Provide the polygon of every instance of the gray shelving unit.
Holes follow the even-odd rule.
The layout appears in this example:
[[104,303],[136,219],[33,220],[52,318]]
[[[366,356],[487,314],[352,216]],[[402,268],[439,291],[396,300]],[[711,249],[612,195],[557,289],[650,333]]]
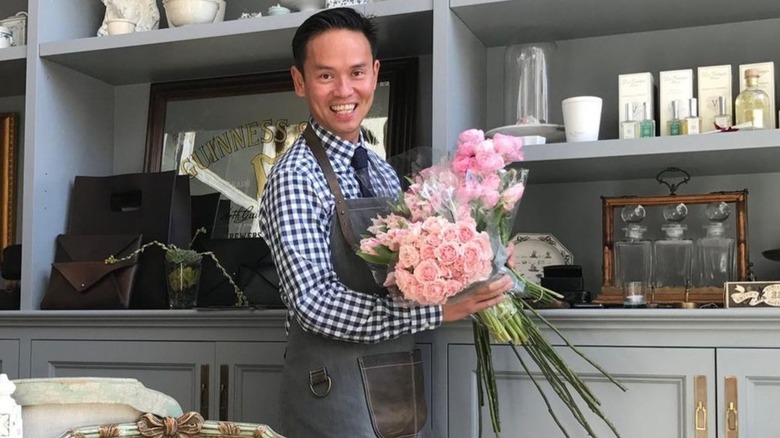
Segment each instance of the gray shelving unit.
[[[704,181],[696,190],[751,189],[751,218],[777,218],[777,200],[770,187],[777,181],[780,135],[777,130],[676,138],[616,140],[616,81],[620,72],[653,71],[725,63],[736,64],[777,59],[776,29],[780,22],[780,4],[767,0],[741,2],[693,0],[680,4],[671,0],[648,2],[613,0],[451,0],[382,0],[359,7],[381,23],[380,52],[381,57],[421,56],[419,104],[421,138],[430,139],[436,160],[452,151],[458,132],[471,127],[492,128],[503,124],[503,49],[509,44],[551,39],[559,43],[552,101],[578,94],[599,94],[605,99],[601,142],[527,146],[525,166],[532,168],[531,187],[521,215],[520,229],[559,234],[583,263],[593,286],[599,283],[600,245],[592,235],[599,235],[599,196],[634,190],[667,166],[678,165]],[[142,170],[150,83],[287,69],[291,61],[289,45],[294,31],[310,12],[237,21],[239,6],[228,10],[227,22],[99,38],[94,36],[104,14],[103,3],[93,0],[14,0],[0,4],[0,14],[11,15],[19,10],[29,10],[28,45],[0,51],[0,96],[25,96],[20,240],[24,246],[22,308],[36,311],[47,285],[56,235],[65,232],[71,186],[75,175],[108,175]],[[773,272],[770,265],[760,260],[760,250],[780,242],[769,226],[751,219],[751,240],[763,242],[750,250],[758,272]],[[588,236],[565,225],[563,219],[582,212]],[[589,204],[544,201],[536,193],[562,200],[574,189]],[[728,176],[728,187],[719,188],[721,177]]]

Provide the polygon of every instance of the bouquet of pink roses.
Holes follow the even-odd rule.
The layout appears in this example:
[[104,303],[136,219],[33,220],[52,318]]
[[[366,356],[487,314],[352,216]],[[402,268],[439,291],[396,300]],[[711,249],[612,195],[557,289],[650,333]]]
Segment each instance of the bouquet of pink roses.
[[[490,339],[511,345],[522,365],[522,358],[514,347],[521,344],[537,364],[553,388],[563,388],[569,383],[594,412],[617,433],[601,411],[597,400],[584,383],[558,355],[525,310],[555,330],[528,302],[549,302],[562,296],[525,279],[507,266],[507,245],[519,202],[525,190],[528,170],[507,168],[509,164],[523,160],[522,142],[519,138],[498,134],[486,140],[482,131],[471,130],[460,133],[456,154],[451,162],[425,169],[410,179],[411,185],[391,206],[391,214],[374,219],[357,253],[373,267],[376,280],[389,289],[394,300],[405,305],[431,305],[452,302],[465,296],[484,282],[508,273],[516,281],[506,300],[474,315],[474,333],[478,359],[477,370],[480,394],[487,393],[493,426],[496,436],[500,431],[497,390],[491,361]],[[573,398],[555,390],[581,425],[593,436],[592,431]],[[617,385],[622,387],[595,364],[579,354]],[[550,410],[558,425],[563,429],[554,412]],[[537,385],[546,402],[547,397]]]

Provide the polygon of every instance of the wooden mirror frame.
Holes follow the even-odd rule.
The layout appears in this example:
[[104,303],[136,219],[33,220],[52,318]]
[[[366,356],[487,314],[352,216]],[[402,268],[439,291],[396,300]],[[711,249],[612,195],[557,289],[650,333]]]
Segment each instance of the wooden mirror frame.
[[[16,219],[17,165],[17,153],[16,149],[18,116],[16,113],[1,113],[0,118],[0,184],[3,184],[0,188],[0,251],[15,242]],[[0,261],[2,261],[2,252],[0,252]]]
[[[748,277],[747,216],[747,190],[729,192],[719,192],[708,194],[653,196],[646,197],[638,196],[612,197],[602,197],[603,211],[603,281],[600,295],[593,301],[605,305],[623,305],[623,291],[614,285],[614,225],[615,210],[629,205],[660,206],[681,203],[688,205],[707,204],[714,202],[734,203],[736,207],[736,281],[746,281]],[[653,293],[649,299],[649,303],[663,304],[679,304],[687,301],[699,304],[712,303],[722,305],[724,301],[724,291],[722,287],[716,291],[713,287],[699,288],[692,287],[687,290],[686,298],[686,288],[682,287],[677,290],[660,294]]]
[[[290,70],[253,74],[247,75],[151,84],[144,168],[145,172],[160,172],[163,154],[163,143],[167,105],[171,101],[183,101],[197,99],[278,92],[294,90]],[[389,82],[391,87],[388,114],[388,129],[386,141],[386,158],[401,154],[412,147],[415,135],[416,107],[418,80],[418,58],[400,58],[381,60],[378,82]]]

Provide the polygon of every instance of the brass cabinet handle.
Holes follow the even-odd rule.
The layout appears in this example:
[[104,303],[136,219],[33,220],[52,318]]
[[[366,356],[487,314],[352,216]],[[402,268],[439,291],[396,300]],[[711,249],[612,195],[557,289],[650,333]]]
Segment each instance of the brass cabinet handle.
[[724,392],[725,403],[727,407],[725,414],[725,438],[738,438],[739,436],[738,402],[737,387],[737,378],[734,376],[726,376],[724,380],[725,382]]
[[199,409],[201,416],[205,419],[209,419],[209,366],[209,364],[201,365],[201,380],[200,403],[200,409]]
[[219,421],[228,421],[229,388],[229,365],[220,365],[220,383],[219,406]]
[[705,375],[697,375],[694,379],[694,402],[695,410],[694,414],[695,432],[695,438],[708,438],[707,395],[707,379]]
[[729,432],[737,431],[738,425],[738,411],[735,406],[733,402],[729,402],[728,408],[726,412],[726,431]]
[[707,431],[707,411],[702,401],[699,401],[695,413],[695,429],[697,432],[702,431]]

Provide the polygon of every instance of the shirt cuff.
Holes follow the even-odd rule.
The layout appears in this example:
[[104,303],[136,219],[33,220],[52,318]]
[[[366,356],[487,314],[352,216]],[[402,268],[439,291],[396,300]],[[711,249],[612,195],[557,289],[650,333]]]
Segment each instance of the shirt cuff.
[[435,306],[422,306],[416,308],[417,314],[412,317],[419,322],[419,330],[421,331],[432,330],[442,325],[443,321],[443,317],[442,306],[437,305]]

